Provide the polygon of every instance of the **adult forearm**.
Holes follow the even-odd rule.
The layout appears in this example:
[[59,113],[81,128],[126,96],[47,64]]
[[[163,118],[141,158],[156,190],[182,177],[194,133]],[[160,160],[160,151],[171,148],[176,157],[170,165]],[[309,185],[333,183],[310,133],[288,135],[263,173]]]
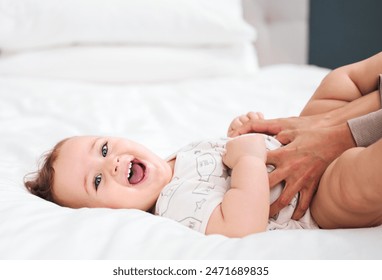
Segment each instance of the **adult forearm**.
[[378,110],[378,111],[367,114],[367,115],[352,119],[348,121],[349,126],[354,139],[358,147],[366,147],[374,143],[382,138],[382,109]]

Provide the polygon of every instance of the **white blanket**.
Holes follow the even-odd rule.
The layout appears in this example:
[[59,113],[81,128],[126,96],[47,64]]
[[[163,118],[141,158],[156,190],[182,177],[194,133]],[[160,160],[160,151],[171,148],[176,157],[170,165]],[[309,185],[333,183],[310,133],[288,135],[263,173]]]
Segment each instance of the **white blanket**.
[[135,210],[85,209],[73,210],[57,206],[33,196],[26,192],[22,184],[23,176],[36,168],[36,162],[40,155],[63,137],[84,134],[114,135],[128,137],[143,143],[164,157],[183,145],[196,139],[225,135],[229,122],[237,115],[252,110],[263,111],[266,117],[297,115],[313,91],[327,71],[316,67],[284,65],[264,68],[253,78],[224,78],[144,85],[97,84],[72,81],[9,76],[0,78],[0,129],[2,136],[0,140],[0,258],[23,259],[153,259],[220,259],[357,259],[382,258],[381,228],[337,230],[296,230],[267,232],[253,235],[240,239],[231,239],[221,236],[204,236],[172,221]]
[[297,116],[328,70],[312,66],[280,65],[258,68],[256,52],[250,46],[256,33],[241,18],[240,0],[77,0],[73,1],[49,0],[0,0],[0,72],[0,259],[382,259],[382,228],[327,230],[282,230],[255,234],[239,239],[231,239],[220,235],[204,236],[173,221],[136,210],[86,209],[72,209],[61,207],[31,195],[23,186],[23,177],[36,169],[40,156],[62,138],[83,134],[121,136],[140,142],[164,158],[188,143],[199,139],[225,136],[229,124],[234,117],[249,111],[262,111],[267,118]]

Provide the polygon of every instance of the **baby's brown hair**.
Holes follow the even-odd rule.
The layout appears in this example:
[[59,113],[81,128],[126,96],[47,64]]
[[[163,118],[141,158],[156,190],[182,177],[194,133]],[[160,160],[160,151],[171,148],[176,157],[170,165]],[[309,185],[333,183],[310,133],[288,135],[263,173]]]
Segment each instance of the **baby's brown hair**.
[[[46,200],[54,202],[53,190],[54,178],[55,169],[54,171],[53,165],[58,157],[61,146],[65,143],[67,139],[64,139],[57,143],[53,148],[53,149],[43,155],[41,159],[41,163],[37,171],[32,173],[25,176],[24,180],[24,184],[27,189],[33,194]],[[28,178],[30,174],[34,176],[32,178]]]

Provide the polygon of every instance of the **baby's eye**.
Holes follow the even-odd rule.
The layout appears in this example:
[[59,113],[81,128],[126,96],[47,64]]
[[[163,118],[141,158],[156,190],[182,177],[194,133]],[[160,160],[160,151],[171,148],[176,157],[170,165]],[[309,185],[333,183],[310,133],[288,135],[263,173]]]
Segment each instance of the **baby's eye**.
[[94,184],[96,191],[97,191],[100,184],[102,180],[102,176],[103,175],[99,174],[94,178]]
[[103,157],[107,157],[106,156],[108,152],[108,142],[106,142],[102,147],[101,152]]

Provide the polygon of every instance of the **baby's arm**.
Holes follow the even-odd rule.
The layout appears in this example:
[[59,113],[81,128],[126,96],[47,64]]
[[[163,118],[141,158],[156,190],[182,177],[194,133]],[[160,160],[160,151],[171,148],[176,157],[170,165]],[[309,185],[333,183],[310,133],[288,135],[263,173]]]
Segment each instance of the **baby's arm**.
[[247,134],[235,138],[227,142],[226,149],[226,153],[223,158],[223,162],[232,169],[231,178],[231,187],[225,194],[222,202],[213,212],[207,225],[206,234],[219,233],[231,237],[240,237],[257,232],[265,231],[267,225],[269,212],[269,188],[268,175],[265,163],[266,161],[266,151],[264,137],[259,134]]

